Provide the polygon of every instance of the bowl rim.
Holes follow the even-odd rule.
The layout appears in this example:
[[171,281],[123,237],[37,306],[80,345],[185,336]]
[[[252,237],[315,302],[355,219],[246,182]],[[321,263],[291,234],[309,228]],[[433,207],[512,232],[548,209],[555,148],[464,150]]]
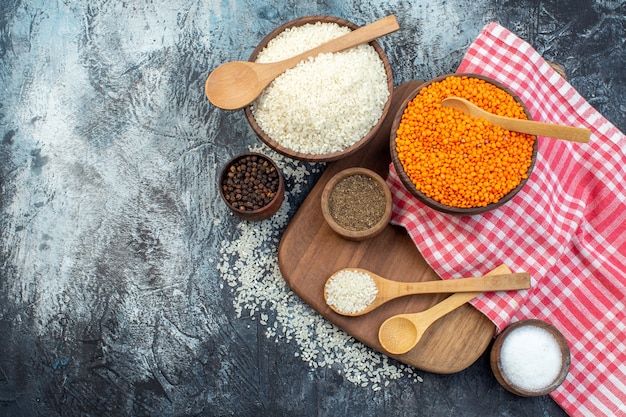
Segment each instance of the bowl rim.
[[[331,162],[349,156],[368,143],[373,139],[382,125],[390,109],[394,87],[393,72],[389,61],[384,51],[378,42],[375,40],[368,43],[375,49],[383,64],[387,77],[388,97],[382,112],[376,124],[371,128],[367,134],[354,144],[340,151],[324,154],[312,154],[297,152],[282,145],[275,141],[264,132],[255,119],[252,110],[254,102],[244,108],[244,114],[254,132],[267,146],[280,153],[293,159],[311,162]],[[310,15],[288,21],[277,27],[262,39],[253,51],[248,60],[253,62],[269,41],[288,28],[297,27],[316,22],[333,23],[348,27],[353,30],[360,28],[356,24],[345,19],[326,15]]]
[[390,134],[390,152],[393,165],[397,174],[405,188],[408,191],[422,203],[431,208],[444,213],[456,215],[472,215],[481,214],[496,209],[509,201],[518,194],[528,181],[534,169],[536,162],[538,150],[538,141],[536,135],[533,145],[533,151],[531,157],[531,163],[528,169],[526,178],[522,179],[518,185],[495,203],[491,203],[482,207],[461,208],[445,205],[427,196],[415,187],[409,177],[405,172],[399,159],[395,145],[396,139],[396,133],[404,112],[408,105],[419,93],[423,89],[436,82],[441,81],[451,76],[462,77],[471,77],[481,79],[492,84],[510,94],[523,108],[528,120],[532,120],[532,117],[528,109],[520,98],[508,87],[496,80],[479,74],[465,73],[450,73],[436,77],[417,86],[408,94],[398,109],[392,123]]
[[[490,354],[490,364],[495,377],[502,386],[509,391],[519,396],[527,397],[547,395],[561,385],[567,376],[571,365],[571,354],[568,342],[564,335],[552,324],[546,321],[534,318],[529,318],[520,320],[509,325],[499,334],[493,344]],[[544,388],[540,390],[528,390],[518,386],[509,380],[503,371],[500,353],[503,344],[507,336],[518,328],[532,326],[544,329],[550,333],[555,339],[561,351],[562,357],[561,369],[558,376],[548,385]]]
[[[321,205],[322,215],[331,229],[341,236],[349,240],[359,241],[372,238],[382,232],[388,224],[392,214],[392,199],[391,192],[386,182],[379,174],[372,170],[364,167],[350,167],[337,172],[325,185],[321,197]],[[380,186],[384,193],[386,202],[385,211],[378,222],[368,229],[357,231],[347,229],[338,224],[331,215],[329,207],[329,202],[331,193],[337,183],[343,179],[354,175],[363,175],[371,178]]]
[[[226,162],[222,168],[218,180],[218,187],[220,196],[227,207],[238,216],[248,220],[263,220],[272,216],[276,213],[282,204],[284,197],[284,191],[285,187],[284,180],[281,170],[273,159],[267,155],[259,152],[243,152],[233,157]],[[222,185],[229,168],[237,161],[245,157],[256,156],[268,161],[276,170],[278,175],[278,189],[271,201],[261,208],[254,210],[241,210],[232,206],[227,200]]]

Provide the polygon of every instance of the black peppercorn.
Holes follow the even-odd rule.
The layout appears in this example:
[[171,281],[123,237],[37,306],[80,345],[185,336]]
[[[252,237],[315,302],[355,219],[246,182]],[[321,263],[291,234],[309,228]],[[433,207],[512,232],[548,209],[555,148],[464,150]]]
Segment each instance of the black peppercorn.
[[221,185],[224,196],[227,202],[234,208],[243,211],[251,211],[260,209],[267,205],[271,202],[278,191],[279,183],[279,174],[275,168],[264,158],[254,155],[248,155],[234,161],[232,165],[228,168],[227,173],[223,180]]

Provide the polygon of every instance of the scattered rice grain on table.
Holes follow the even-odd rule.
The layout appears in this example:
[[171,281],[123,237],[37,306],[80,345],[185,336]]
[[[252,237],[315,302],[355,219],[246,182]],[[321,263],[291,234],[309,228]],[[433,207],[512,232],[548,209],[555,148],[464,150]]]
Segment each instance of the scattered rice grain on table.
[[[259,322],[265,329],[266,337],[278,343],[294,343],[297,347],[296,355],[312,369],[330,367],[341,373],[348,382],[377,391],[388,385],[390,381],[406,377],[416,382],[424,382],[414,368],[391,360],[385,355],[367,347],[325,319],[292,292],[280,273],[277,255],[280,238],[289,221],[290,198],[288,192],[282,207],[274,217],[262,222],[238,222],[237,233],[232,240],[224,239],[220,248],[217,268],[223,281],[233,292],[233,304],[237,317]],[[282,156],[264,147],[250,150],[264,153],[272,158],[279,166],[287,181],[294,181],[290,193],[300,193],[307,183],[309,177],[312,173],[301,163]]]

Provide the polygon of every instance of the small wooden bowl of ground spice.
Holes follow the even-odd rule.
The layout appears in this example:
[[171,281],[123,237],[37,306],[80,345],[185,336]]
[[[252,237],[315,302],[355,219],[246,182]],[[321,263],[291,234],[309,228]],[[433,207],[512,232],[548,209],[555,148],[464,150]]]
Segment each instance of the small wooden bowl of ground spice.
[[509,131],[493,125],[484,120],[465,115],[461,111],[443,107],[440,102],[451,95],[463,98],[491,113],[522,119],[532,119],[522,101],[509,89],[497,81],[475,74],[450,74],[438,77],[417,87],[405,100],[396,114],[390,133],[390,149],[393,165],[405,188],[420,201],[431,208],[445,213],[461,215],[475,215],[495,209],[513,198],[525,185],[534,167],[537,153],[537,141],[535,136]]
[[333,176],[326,185],[322,193],[321,200],[322,213],[330,228],[347,240],[360,241],[372,238],[380,233],[387,225],[391,217],[392,207],[391,193],[384,179],[374,171],[359,167],[353,167],[341,171]]
[[223,168],[219,178],[219,188],[220,196],[232,212],[245,220],[254,221],[264,220],[274,215],[280,208],[284,199],[284,181],[278,166],[268,157],[260,153],[251,152],[239,155],[230,160]]

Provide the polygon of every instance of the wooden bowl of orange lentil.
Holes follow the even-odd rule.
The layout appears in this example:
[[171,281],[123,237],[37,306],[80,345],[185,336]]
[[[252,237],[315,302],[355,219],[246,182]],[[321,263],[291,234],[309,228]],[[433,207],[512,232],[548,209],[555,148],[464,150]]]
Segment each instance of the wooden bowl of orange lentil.
[[462,97],[492,113],[523,119],[531,119],[529,112],[519,98],[509,89],[497,81],[474,74],[447,74],[422,84],[409,94],[395,116],[390,133],[390,151],[394,167],[405,188],[420,201],[431,208],[445,213],[461,215],[472,215],[486,212],[501,206],[513,198],[525,185],[534,167],[537,153],[537,141],[535,136],[509,131],[463,114],[459,110],[441,107],[441,100],[451,96]]

